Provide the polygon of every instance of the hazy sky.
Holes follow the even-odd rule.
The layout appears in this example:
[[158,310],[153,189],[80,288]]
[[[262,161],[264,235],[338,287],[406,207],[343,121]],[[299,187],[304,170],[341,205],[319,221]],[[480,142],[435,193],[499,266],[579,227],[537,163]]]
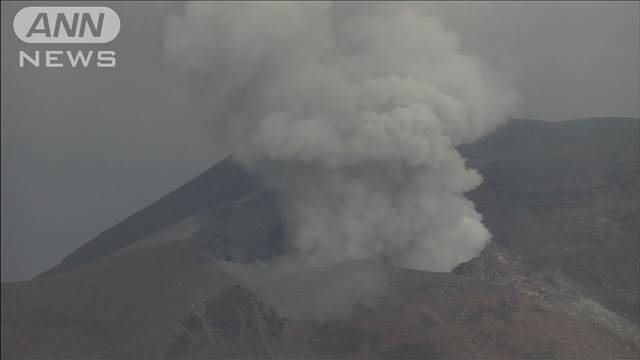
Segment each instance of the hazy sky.
[[[26,279],[56,264],[66,255],[107,228],[180,185],[211,165],[225,154],[225,147],[204,119],[207,115],[196,104],[191,86],[165,64],[162,45],[164,20],[169,12],[181,12],[182,4],[159,3],[109,4],[121,17],[122,29],[116,41],[100,46],[49,46],[50,49],[104,49],[117,51],[118,66],[114,69],[30,69],[18,67],[18,50],[46,49],[22,43],[14,36],[11,26],[15,13],[27,4],[2,1],[2,84],[2,281]],[[445,27],[458,35],[463,51],[477,54],[494,69],[513,79],[522,99],[517,115],[550,121],[593,116],[640,116],[640,40],[640,6],[638,2],[608,3],[446,3],[404,4],[439,18]],[[377,4],[355,4],[345,11],[361,11],[368,6],[392,6]]]

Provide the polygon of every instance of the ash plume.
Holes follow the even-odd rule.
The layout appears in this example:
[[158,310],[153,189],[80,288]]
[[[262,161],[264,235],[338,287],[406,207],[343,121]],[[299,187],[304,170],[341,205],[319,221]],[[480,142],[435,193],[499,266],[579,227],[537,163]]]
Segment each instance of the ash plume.
[[483,180],[478,172],[468,168],[455,147],[482,137],[506,121],[517,97],[509,84],[491,72],[477,57],[460,51],[457,38],[436,19],[400,8],[394,9],[324,3],[235,3],[197,2],[186,5],[184,14],[167,19],[165,45],[167,60],[193,81],[202,98],[207,100],[213,126],[221,132],[235,157],[248,169],[262,175],[273,186],[286,192],[284,211],[296,261],[314,265],[326,265],[350,259],[370,259],[395,266],[445,272],[478,254],[491,238],[472,202],[464,198],[464,193],[478,186]]

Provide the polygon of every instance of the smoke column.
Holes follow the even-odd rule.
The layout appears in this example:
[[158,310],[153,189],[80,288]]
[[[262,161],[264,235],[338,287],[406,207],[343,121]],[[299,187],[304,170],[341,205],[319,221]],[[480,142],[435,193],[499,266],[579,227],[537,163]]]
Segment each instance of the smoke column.
[[193,81],[201,96],[209,102],[212,123],[222,132],[234,155],[247,169],[262,174],[272,186],[286,191],[285,215],[297,261],[313,265],[326,265],[349,259],[369,259],[396,266],[445,272],[478,254],[491,238],[473,204],[462,195],[482,183],[477,171],[467,168],[455,146],[477,140],[505,122],[516,98],[512,89],[490,72],[476,56],[461,53],[456,36],[445,30],[438,20],[402,8],[380,11],[374,8],[326,3],[228,3],[204,2],[187,4],[183,15],[167,19],[165,42],[167,60]]

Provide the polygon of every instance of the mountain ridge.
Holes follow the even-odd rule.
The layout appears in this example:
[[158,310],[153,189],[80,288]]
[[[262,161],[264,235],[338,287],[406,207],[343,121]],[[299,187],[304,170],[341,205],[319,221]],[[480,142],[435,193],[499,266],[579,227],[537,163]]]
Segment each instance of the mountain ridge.
[[[71,253],[59,264],[38,275],[38,277],[63,271],[94,260],[100,257],[100,245],[113,242],[113,245],[108,245],[103,249],[104,255],[128,245],[160,228],[174,224],[183,218],[185,213],[191,214],[204,209],[229,202],[259,187],[259,182],[244,170],[230,155],[200,174],[190,181],[172,191],[168,194],[106,230]],[[525,124],[534,124],[538,127],[561,127],[568,124],[578,123],[582,124],[605,121],[612,121],[635,124],[637,130],[640,119],[618,117],[614,118],[597,117],[592,118],[568,120],[561,122],[547,122],[539,120],[514,118],[493,133],[473,144],[460,146],[462,154],[468,157],[469,153],[474,151],[493,139],[500,141],[504,130]],[[184,197],[197,204],[186,204],[184,211],[174,211],[181,215],[165,215],[164,221],[152,221],[145,218],[158,216],[152,213],[166,211],[166,207],[175,206],[174,199]],[[139,230],[130,228],[130,222],[151,222],[151,226]],[[482,160],[472,160],[469,164],[473,167],[482,167]],[[209,179],[219,180],[218,184],[210,184]],[[516,140],[521,143],[525,136]],[[225,173],[224,178],[219,175]],[[126,234],[129,230],[133,234]],[[219,184],[220,188],[215,187]]]
[[557,124],[517,119],[476,143],[459,147],[462,154],[484,177],[483,185],[468,193],[495,239],[478,256],[456,267],[450,274],[401,269],[359,260],[319,268],[273,271],[267,262],[288,251],[278,206],[278,193],[268,190],[229,157],[194,179],[85,244],[57,266],[27,282],[2,283],[2,358],[47,357],[89,358],[426,358],[632,358],[640,356],[640,331],[638,313],[640,254],[638,208],[640,121],[628,119],[590,119]]

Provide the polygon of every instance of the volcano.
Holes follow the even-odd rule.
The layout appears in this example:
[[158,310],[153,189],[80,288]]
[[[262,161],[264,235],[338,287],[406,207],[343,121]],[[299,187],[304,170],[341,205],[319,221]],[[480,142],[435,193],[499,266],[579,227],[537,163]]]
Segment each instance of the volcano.
[[640,356],[639,299],[640,274],[639,193],[639,119],[597,118],[551,123],[517,118],[476,143],[459,147],[469,166],[480,170],[485,183],[467,195],[476,205],[494,239],[478,257],[456,267],[451,273],[437,273],[397,268],[364,260],[353,260],[328,267],[272,271],[265,264],[290,251],[279,205],[280,193],[270,190],[229,156],[178,189],[107,230],[66,257],[60,264],[29,281],[2,284],[2,358],[459,358],[636,358]]

